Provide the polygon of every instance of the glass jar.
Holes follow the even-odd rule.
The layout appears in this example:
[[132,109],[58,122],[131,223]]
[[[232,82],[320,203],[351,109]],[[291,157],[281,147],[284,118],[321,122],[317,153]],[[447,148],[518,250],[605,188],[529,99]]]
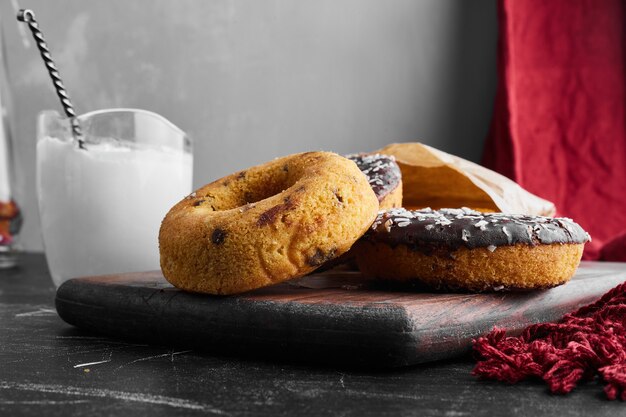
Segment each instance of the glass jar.
[[15,198],[15,157],[13,143],[14,137],[12,129],[13,125],[10,91],[8,80],[6,53],[2,27],[2,23],[0,20],[0,268],[8,268],[16,265],[17,259],[17,240],[22,222],[21,212]]

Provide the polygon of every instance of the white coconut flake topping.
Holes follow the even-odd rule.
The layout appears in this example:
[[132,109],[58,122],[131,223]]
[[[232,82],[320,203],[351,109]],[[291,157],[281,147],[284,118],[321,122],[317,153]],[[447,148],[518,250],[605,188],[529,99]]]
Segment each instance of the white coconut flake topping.
[[512,242],[512,236],[508,229],[507,230],[506,226],[503,226],[502,229],[503,233],[506,235],[508,243],[511,244]]
[[476,223],[473,225],[477,228],[478,228],[483,231],[486,230],[486,226],[489,224],[488,222],[484,220],[481,220]]
[[543,243],[558,242],[562,240],[584,240],[589,234],[580,230],[580,226],[566,218],[553,218],[516,214],[494,213],[483,214],[468,208],[454,209],[442,209],[434,211],[430,208],[412,211],[402,208],[396,208],[380,212],[372,226],[374,230],[382,229],[382,224],[388,233],[393,227],[404,228],[424,224],[424,230],[446,234],[451,233],[459,233],[458,228],[463,227],[461,234],[461,239],[469,244],[483,246],[483,239],[491,236],[480,232],[503,233],[492,241],[493,245],[485,246],[492,252],[496,249],[496,245],[511,245],[514,241],[536,243],[538,240]]

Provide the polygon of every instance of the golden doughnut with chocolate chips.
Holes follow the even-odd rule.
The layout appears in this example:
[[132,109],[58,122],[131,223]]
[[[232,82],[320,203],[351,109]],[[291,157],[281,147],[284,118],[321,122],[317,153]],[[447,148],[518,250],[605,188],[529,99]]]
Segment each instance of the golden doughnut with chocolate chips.
[[200,188],[174,206],[163,219],[159,235],[161,268],[166,279],[176,287],[189,291],[213,294],[235,294],[285,281],[311,272],[324,263],[346,252],[370,226],[376,217],[379,207],[378,200],[367,179],[354,162],[331,152],[309,152],[284,157],[232,174]]
[[475,291],[506,290],[525,290],[551,287],[565,283],[572,277],[580,261],[585,243],[590,240],[589,235],[577,224],[570,219],[495,213],[482,213],[466,208],[461,209],[417,210],[395,209],[380,213],[370,229],[353,247],[359,268],[366,276],[386,280],[421,283],[434,288]]

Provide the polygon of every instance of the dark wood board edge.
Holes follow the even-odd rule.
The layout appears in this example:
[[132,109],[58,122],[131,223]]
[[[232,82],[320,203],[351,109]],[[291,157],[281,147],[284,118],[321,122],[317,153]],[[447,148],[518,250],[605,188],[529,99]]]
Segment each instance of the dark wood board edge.
[[[287,356],[293,359],[315,362],[353,364],[375,367],[395,367],[448,358],[468,352],[473,339],[488,332],[495,326],[507,328],[513,335],[532,323],[558,320],[564,314],[591,302],[626,279],[625,265],[604,264],[600,271],[600,276],[586,277],[587,268],[583,268],[579,278],[562,287],[531,293],[504,293],[500,295],[516,308],[493,313],[493,305],[482,302],[471,308],[475,313],[455,316],[450,310],[448,321],[425,317],[424,312],[416,311],[409,305],[362,305],[306,304],[252,300],[245,297],[215,297],[184,293],[173,289],[138,286],[130,287],[90,280],[70,280],[58,290],[56,302],[59,315],[67,322],[78,327],[98,330],[109,335],[167,345],[175,341],[181,346],[211,351],[221,351],[258,356]],[[563,292],[573,292],[581,295],[550,310],[536,306],[558,299]],[[492,308],[490,317],[476,320],[476,314]],[[107,297],[102,297],[102,286],[106,286]]]
[[136,287],[132,289],[115,285],[106,285],[107,298],[103,297],[96,284],[72,280],[60,287],[55,298],[58,315],[68,323],[81,328],[92,329],[113,336],[168,345],[175,341],[181,347],[191,347],[202,350],[236,352],[250,355],[273,356],[278,355],[308,361],[327,363],[347,363],[383,367],[405,365],[415,350],[409,320],[403,307],[354,307],[335,305],[301,305],[289,302],[253,301],[234,297],[218,298],[173,291]]
[[[473,340],[487,333],[495,327],[504,328],[509,335],[517,335],[526,327],[533,324],[558,321],[565,315],[593,302],[614,287],[626,281],[626,263],[606,263],[584,262],[576,278],[564,285],[550,289],[540,291],[494,294],[487,296],[494,299],[500,297],[507,309],[498,310],[495,302],[479,302],[472,306],[473,300],[469,299],[465,304],[463,314],[455,317],[452,309],[447,320],[440,317],[427,317],[427,313],[421,310],[406,309],[413,324],[414,344],[420,352],[415,354],[419,362],[434,361],[463,354],[471,350]],[[590,269],[600,267],[590,274]],[[553,306],[547,310],[546,305]]]

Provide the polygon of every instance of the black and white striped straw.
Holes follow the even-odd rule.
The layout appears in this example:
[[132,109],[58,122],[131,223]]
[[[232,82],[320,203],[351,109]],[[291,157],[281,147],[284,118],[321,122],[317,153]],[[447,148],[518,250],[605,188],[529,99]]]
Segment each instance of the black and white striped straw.
[[80,148],[84,149],[84,137],[73,106],[62,81],[58,70],[51,56],[50,52],[43,35],[35,18],[34,11],[27,9],[20,9],[16,17],[19,21],[27,23],[32,33],[43,60],[46,66],[66,115],[70,121],[74,138],[76,139]]

